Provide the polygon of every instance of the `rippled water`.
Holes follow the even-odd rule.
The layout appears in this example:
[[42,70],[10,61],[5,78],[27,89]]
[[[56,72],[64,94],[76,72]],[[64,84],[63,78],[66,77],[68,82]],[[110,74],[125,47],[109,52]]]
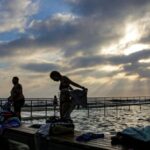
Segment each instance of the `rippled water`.
[[[72,114],[73,115],[71,115],[75,125],[75,130],[87,132],[92,131],[90,132],[102,133],[106,134],[113,135],[117,132],[122,130],[128,127],[143,127],[149,125],[150,125],[150,105],[143,105],[140,109],[140,106],[130,106],[130,110],[128,106],[124,107],[118,107],[118,109],[114,108],[107,108],[106,107],[105,112],[103,108],[91,109],[90,108],[89,115],[87,110],[74,110]],[[45,122],[45,120],[35,120],[31,122],[29,121],[25,121],[24,123],[28,124],[28,125],[32,123],[33,124],[44,124]],[[16,150],[27,150],[29,149],[25,146],[21,145],[17,144],[19,145],[16,148]],[[34,112],[33,115],[44,115],[45,112],[44,111],[42,112]],[[31,114],[28,112],[22,112],[22,116],[28,116]],[[53,115],[53,111],[49,111],[48,114],[49,116]],[[58,111],[57,114],[58,115],[59,115]]]
[[[89,131],[96,132],[101,132],[110,133],[112,134],[116,132],[131,126],[136,127],[141,127],[145,126],[150,125],[150,105],[143,105],[140,109],[140,106],[130,106],[130,110],[128,106],[124,107],[118,107],[118,109],[114,108],[109,108],[107,107],[104,112],[104,108],[90,109],[89,112],[89,116],[87,110],[74,110],[72,114],[73,115],[71,115],[75,125],[75,129],[81,131],[85,131],[85,132]],[[36,120],[32,122],[33,124],[40,123],[45,123],[45,121],[44,120],[40,120],[36,121]],[[34,112],[32,116],[41,114],[40,115],[44,114],[44,111],[43,113],[39,112]],[[53,111],[49,112],[48,113],[49,116],[53,115]],[[29,113],[25,113],[21,115],[24,115],[26,116],[30,114]],[[30,122],[25,122],[28,123],[32,123]],[[58,111],[57,114],[58,115],[59,115]]]
[[150,125],[150,106],[142,106],[141,110],[139,106],[132,106],[129,111],[128,107],[120,107],[119,110],[117,110],[110,108],[106,108],[109,110],[106,110],[106,114],[104,116],[104,110],[102,110],[94,109],[90,110],[90,115],[88,118],[86,112],[82,112],[78,111],[72,114],[72,117],[75,123],[77,131],[78,130],[84,131],[101,132],[113,134],[116,132],[120,131],[128,127],[143,127],[149,125]]

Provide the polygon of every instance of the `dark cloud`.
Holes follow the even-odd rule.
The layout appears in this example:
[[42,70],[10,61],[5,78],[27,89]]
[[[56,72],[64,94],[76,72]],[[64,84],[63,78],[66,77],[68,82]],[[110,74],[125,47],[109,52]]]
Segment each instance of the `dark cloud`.
[[116,64],[114,65],[122,64],[133,63],[137,62],[142,59],[146,59],[150,57],[150,51],[148,48],[147,50],[143,50],[133,53],[129,55],[114,56],[110,56],[108,57],[108,61],[112,63],[110,64]]
[[83,57],[85,56],[75,58],[71,60],[70,64],[75,68],[79,68],[94,67],[92,66],[103,64],[107,62],[107,58],[106,60],[105,55],[104,57],[100,56],[94,56],[96,55],[92,56],[87,56]]
[[[127,0],[127,1],[114,0],[113,2],[109,0],[79,0],[77,1],[69,1],[69,3],[72,2],[70,6],[72,7],[72,12],[78,16],[74,19],[70,17],[66,22],[60,17],[55,16],[51,16],[43,21],[33,21],[28,32],[32,33],[36,38],[37,43],[38,43],[60,47],[64,53],[66,57],[69,57],[75,55],[79,52],[88,55],[86,54],[96,53],[102,49],[100,48],[115,43],[117,43],[120,38],[124,35],[124,28],[126,24],[126,21],[128,18],[137,19],[137,17],[143,17],[149,10],[150,3],[148,0],[140,1],[134,1],[136,0],[131,1]],[[67,14],[63,14],[64,16]]]
[[3,43],[0,44],[0,57],[8,57],[15,56],[13,57],[28,55],[26,56],[33,54],[33,53],[37,53],[39,50],[40,52],[43,51],[43,52],[46,50],[44,49],[49,47],[49,50],[48,51],[50,52],[52,44],[49,42],[50,38],[49,39],[45,37],[36,38],[36,39],[28,37],[22,37],[24,38],[17,39],[13,41],[9,42]]
[[72,67],[73,65],[75,68],[79,68],[90,67],[103,64],[118,65],[132,63],[137,62],[142,59],[150,58],[150,50],[141,50],[141,51],[133,53],[129,55],[117,55],[119,56],[107,55],[109,56],[104,55],[94,56],[96,55],[78,57],[71,60]]
[[108,44],[111,43],[121,37],[121,32],[119,33],[117,28],[113,26],[113,31],[111,26],[105,24],[95,20],[91,18],[81,19],[81,18],[66,22],[62,21],[59,17],[58,19],[48,18],[50,19],[40,22],[36,21],[29,27],[31,28],[27,30],[28,34],[25,35],[19,39],[3,44],[0,44],[0,50],[1,56],[17,55],[18,50],[27,53],[30,51],[30,48],[34,48],[34,52],[36,52],[36,46],[37,48],[44,47],[52,47],[61,48],[65,55],[65,56],[69,57],[74,55],[79,52],[86,53],[86,54],[91,53],[95,53],[100,49],[100,45]]
[[142,78],[150,78],[150,69],[147,67],[150,67],[150,64],[148,64],[136,62],[137,63],[135,63],[124,65],[123,70],[126,74],[127,75],[137,75]]
[[[64,51],[67,56],[72,55],[78,52],[78,51],[87,52],[91,51],[91,48],[93,51],[94,52],[97,46],[103,43],[106,43],[115,37],[117,38],[118,36],[117,32],[116,32],[109,27],[109,29],[103,26],[103,24],[98,21],[88,18],[82,19],[84,18],[79,18],[72,21],[70,21],[63,23],[65,22],[59,19],[61,18],[55,19],[50,18],[49,20],[46,20],[42,22],[37,22],[35,21],[32,25],[30,29],[30,33],[37,36],[36,40],[37,38],[38,43],[42,43],[43,41],[47,46],[47,44],[55,46],[60,46]],[[100,28],[98,32],[97,29]]]
[[31,48],[32,48],[36,45],[37,47],[37,42],[36,44],[35,40],[28,38],[22,38],[9,42],[1,43],[0,46],[0,57],[8,57],[13,56],[22,55],[26,53],[29,54],[30,52],[30,54],[32,53]]
[[29,63],[27,64],[21,65],[20,67],[26,70],[28,70],[34,72],[39,72],[44,73],[49,72],[53,70],[59,70],[60,68],[60,66],[54,64],[48,63]]
[[150,58],[150,50],[141,50],[143,51],[136,52],[129,55],[109,56],[103,55],[105,56],[90,56],[74,58],[71,62],[70,64],[74,67],[72,68],[82,68],[98,66],[109,64],[110,65],[122,65],[123,67],[124,68],[117,73],[122,72],[126,73],[126,75],[136,74],[140,76],[141,77],[145,78],[145,77],[149,78],[149,71],[148,67],[150,67],[150,65],[148,64],[143,63],[139,63],[139,60],[146,59]]
[[[31,55],[31,53],[37,53],[40,48],[45,48],[54,47],[62,50],[64,54],[64,59],[69,62],[71,62],[69,67],[75,68],[81,68],[108,64],[113,65],[124,65],[124,70],[129,73],[134,73],[135,72],[142,76],[141,69],[137,72],[133,69],[138,66],[132,65],[136,63],[141,59],[145,59],[148,58],[150,54],[149,50],[146,50],[139,52],[126,56],[123,55],[119,56],[96,56],[97,52],[100,52],[102,46],[103,47],[108,46],[114,43],[117,43],[124,34],[124,28],[126,23],[126,19],[129,17],[136,19],[136,17],[144,16],[147,12],[149,7],[149,0],[129,0],[113,0],[113,2],[109,0],[85,0],[69,1],[71,9],[74,16],[67,17],[68,14],[61,14],[62,16],[55,15],[45,19],[46,20],[33,20],[23,37],[7,43],[0,43],[0,57],[9,56],[15,56],[27,54],[27,55]],[[28,64],[23,66],[24,69],[32,70],[38,72],[47,72],[49,68],[53,68],[58,67],[48,64]],[[81,53],[84,57],[76,57],[77,53]],[[148,41],[149,37],[147,35],[143,41]],[[129,62],[132,66],[127,66]],[[141,64],[140,63],[138,67],[139,69]],[[74,59],[70,58],[74,57]]]
[[94,54],[101,50],[101,46],[102,47],[109,45],[113,43],[117,43],[120,38],[124,35],[124,28],[126,20],[129,16],[135,16],[144,15],[147,11],[149,7],[149,0],[138,1],[134,0],[130,1],[121,0],[114,0],[113,2],[109,0],[77,0],[79,1],[74,1],[69,5],[72,7],[72,11],[76,16],[70,16],[69,20],[62,19],[68,16],[66,14],[62,14],[63,17],[55,15],[45,19],[46,20],[35,20],[31,23],[24,36],[18,39],[4,44],[0,44],[0,56],[4,56],[20,54],[20,51],[27,53],[30,51],[30,48],[34,48],[33,52],[37,52],[36,47],[49,47],[51,46],[62,50],[65,57],[75,56],[79,52],[85,55],[89,55]]
[[[108,0],[86,0],[70,1],[68,0],[68,3],[71,5],[72,9],[73,12],[81,15],[88,16],[101,16],[106,18],[110,17],[109,18],[124,17],[128,14],[134,13],[135,16],[136,12],[138,15],[143,12],[144,9],[146,12],[148,9],[146,10],[147,6],[148,5],[150,4],[149,0],[142,0],[144,1],[138,0],[112,0],[114,1]],[[139,13],[139,9],[141,10],[142,8],[142,12]]]

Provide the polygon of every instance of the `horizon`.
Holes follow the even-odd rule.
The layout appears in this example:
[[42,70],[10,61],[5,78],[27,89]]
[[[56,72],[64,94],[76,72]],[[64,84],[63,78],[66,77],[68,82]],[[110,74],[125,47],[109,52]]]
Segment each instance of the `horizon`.
[[1,86],[0,97],[9,97],[12,86],[11,80],[13,76],[18,76],[23,87],[23,92],[26,97],[48,97],[59,94],[59,83],[52,81],[49,77],[49,73],[54,70],[60,71],[62,75],[65,75],[75,82],[87,88],[88,88],[88,97],[129,97],[142,95],[143,96],[148,96],[150,91],[150,6],[150,1],[146,0],[120,0],[92,0],[38,0],[2,0],[0,3],[0,14],[1,18],[0,25],[1,25],[0,32],[0,82]]

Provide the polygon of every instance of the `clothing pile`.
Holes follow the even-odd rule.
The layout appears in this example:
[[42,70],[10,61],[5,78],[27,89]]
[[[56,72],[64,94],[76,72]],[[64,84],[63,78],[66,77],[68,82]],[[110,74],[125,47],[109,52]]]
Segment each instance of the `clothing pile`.
[[112,138],[112,144],[114,145],[118,144],[122,144],[128,146],[129,146],[137,150],[142,150],[140,149],[149,150],[150,148],[150,126],[145,126],[147,127],[140,127],[142,128],[135,127],[131,127],[127,128],[122,131],[117,133],[115,137],[114,135]]
[[6,102],[1,108],[0,115],[0,134],[3,134],[3,132],[5,128],[14,127],[19,127],[21,124],[21,122],[17,116],[12,110],[11,112],[11,107],[10,109],[11,105],[10,102]]
[[37,132],[37,134],[42,136],[43,137],[48,137],[54,135],[59,135],[71,133],[74,133],[74,125],[72,120],[70,119],[67,120],[61,119],[60,118],[55,116],[51,116],[46,122],[46,124],[41,125]]
[[77,137],[76,140],[80,142],[88,142],[88,141],[100,138],[104,138],[104,134],[102,133],[96,133],[89,132],[85,133]]

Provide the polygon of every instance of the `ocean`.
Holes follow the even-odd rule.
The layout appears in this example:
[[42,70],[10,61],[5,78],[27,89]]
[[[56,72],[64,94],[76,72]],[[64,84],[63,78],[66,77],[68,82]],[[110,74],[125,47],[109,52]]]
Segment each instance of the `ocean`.
[[[147,105],[138,106],[140,105],[131,106],[124,106],[120,106],[116,109],[115,107],[107,107],[104,113],[104,108],[93,108],[89,110],[89,116],[88,114],[88,110],[83,109],[75,110],[73,111],[71,115],[72,119],[74,122],[75,126],[75,130],[86,132],[102,132],[108,134],[115,134],[115,133],[124,129],[128,127],[142,127],[146,126],[150,124],[150,105],[147,104]],[[41,120],[25,121],[23,121],[27,124],[44,124],[46,120],[42,119]],[[36,111],[31,115],[35,116],[40,115],[44,115],[45,111],[41,112]],[[22,116],[28,116],[31,114],[28,112],[22,112]],[[55,113],[52,111],[48,111],[48,116],[51,116]],[[59,112],[56,112],[56,115],[59,116]]]
[[[72,119],[74,122],[75,126],[75,130],[86,132],[103,133],[106,135],[110,136],[114,135],[118,132],[128,127],[144,127],[150,125],[150,105],[144,105],[140,106],[136,105],[137,106],[121,106],[117,109],[114,107],[107,107],[105,111],[104,112],[104,108],[93,108],[89,110],[89,112],[86,110],[81,109],[77,110],[74,110],[71,115]],[[24,121],[22,122],[24,123],[28,126],[32,124],[45,124],[45,119],[40,119],[42,120]],[[15,145],[15,150],[28,150],[28,147],[22,144],[14,143],[12,144]],[[35,116],[40,115],[44,115],[45,112],[39,111],[40,112],[36,111],[31,115]],[[22,117],[27,117],[31,114],[28,112],[22,112]],[[52,111],[48,111],[48,116],[51,116],[55,113]],[[56,112],[57,117],[59,114],[59,112]]]

